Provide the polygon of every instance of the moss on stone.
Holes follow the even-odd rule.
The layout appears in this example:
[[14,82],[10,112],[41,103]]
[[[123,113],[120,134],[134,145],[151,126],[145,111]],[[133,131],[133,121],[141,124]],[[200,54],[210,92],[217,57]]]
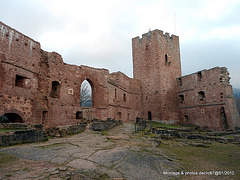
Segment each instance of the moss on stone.
[[3,164],[10,163],[10,162],[18,160],[14,155],[12,155],[5,153],[0,152],[0,164]]

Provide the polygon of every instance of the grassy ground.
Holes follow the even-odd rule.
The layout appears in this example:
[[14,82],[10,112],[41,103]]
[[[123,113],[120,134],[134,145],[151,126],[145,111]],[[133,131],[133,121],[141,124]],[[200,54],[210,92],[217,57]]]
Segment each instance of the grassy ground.
[[0,129],[0,132],[6,132],[13,131],[17,131],[17,129]]
[[[215,173],[218,171],[223,171],[223,173],[230,173],[234,172],[234,175],[202,175],[194,176],[196,175],[181,176],[176,178],[183,179],[240,179],[240,146],[235,144],[226,144],[215,142],[209,142],[205,147],[201,147],[191,146],[190,144],[198,143],[202,144],[207,143],[199,140],[175,139],[169,140],[165,140],[161,139],[162,143],[158,146],[161,148],[171,157],[176,157],[181,162],[182,166],[180,171],[187,172],[204,172],[208,172],[212,171]],[[190,126],[174,125],[167,125],[161,124],[157,122],[151,122],[147,125],[157,128],[161,128],[163,127],[179,129],[188,127],[191,128],[195,128]],[[151,133],[147,135],[150,137],[156,137],[156,135]],[[222,136],[225,137],[232,138],[235,136],[233,135]],[[144,135],[149,128],[146,128],[145,132],[139,132]],[[197,132],[205,134],[205,132],[198,130]]]
[[[204,176],[210,178],[210,177],[218,179],[218,178],[223,179],[240,179],[240,146],[232,144],[226,144],[216,143],[208,144],[209,148],[189,146],[187,143],[178,142],[178,141],[171,140],[169,141],[161,141],[163,142],[159,147],[165,150],[170,156],[174,156],[178,158],[182,164],[183,170],[184,172],[188,171],[189,172],[194,172],[225,171],[234,171],[234,176],[230,175],[215,176]],[[192,142],[187,142],[190,143]]]
[[4,164],[12,162],[17,160],[18,159],[14,156],[9,154],[3,153],[0,152],[0,168],[2,164]]
[[179,129],[194,128],[194,126],[188,125],[175,125],[161,124],[157,122],[151,121],[146,124],[149,126],[151,126],[157,128],[168,128]]

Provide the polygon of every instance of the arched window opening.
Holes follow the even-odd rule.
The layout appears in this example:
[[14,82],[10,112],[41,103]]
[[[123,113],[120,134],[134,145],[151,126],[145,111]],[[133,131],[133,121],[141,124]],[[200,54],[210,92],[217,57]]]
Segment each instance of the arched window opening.
[[203,91],[199,91],[201,92],[198,92],[200,102],[201,100],[202,102],[205,98],[205,93]]
[[59,98],[60,96],[60,83],[56,81],[53,81],[52,84],[52,88],[50,96],[53,98]]
[[124,102],[126,102],[126,94],[124,92],[123,97]]
[[184,103],[184,99],[185,99],[183,94],[179,95],[179,96],[181,104],[182,103]]
[[0,123],[24,123],[24,122],[21,116],[15,113],[5,113],[4,115],[0,116]]
[[92,87],[88,80],[84,80],[82,83],[80,91],[80,103],[81,107],[92,107]]

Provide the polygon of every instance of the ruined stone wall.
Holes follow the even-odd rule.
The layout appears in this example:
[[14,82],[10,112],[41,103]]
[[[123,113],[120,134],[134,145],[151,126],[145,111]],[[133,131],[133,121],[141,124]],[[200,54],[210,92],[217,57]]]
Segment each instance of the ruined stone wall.
[[141,39],[139,37],[133,38],[132,42],[133,56],[133,65],[134,79],[139,79],[141,86],[141,94],[142,110],[141,117],[145,119],[162,120],[176,122],[174,121],[178,121],[179,117],[177,106],[177,101],[176,95],[177,89],[176,78],[181,76],[180,54],[179,45],[179,38],[173,35],[170,37],[168,33],[164,34],[159,30],[155,30],[143,35]]
[[116,120],[122,120],[123,122],[136,120],[136,116],[140,116],[141,103],[140,98],[141,98],[140,93],[140,84],[138,80],[132,79],[128,77],[124,74],[120,72],[116,72],[111,74],[108,82],[109,96],[109,105],[110,111],[109,109],[110,117],[112,117]]
[[[43,124],[48,127],[76,124],[82,121],[95,119],[106,120],[107,118],[116,119],[120,119],[124,121],[134,120],[137,115],[140,108],[139,96],[140,88],[139,82],[128,77],[122,73],[117,73],[109,74],[109,71],[105,69],[100,69],[84,66],[71,65],[64,63],[61,55],[55,52],[47,52],[42,50],[39,43],[26,36],[4,24],[0,22],[0,84],[0,116],[6,113],[15,113],[22,117],[24,123],[37,123]],[[85,79],[90,83],[92,90],[92,107],[80,107],[80,92],[81,84]],[[116,89],[119,96],[119,101],[115,104],[111,98]],[[125,93],[125,101],[120,98]],[[81,118],[78,117],[77,113],[81,113]]]
[[25,122],[31,122],[38,123],[39,119],[36,118],[36,103],[33,98],[38,91],[38,81],[37,76],[39,69],[40,45],[39,43],[20,33],[6,25],[0,22],[0,60],[1,58],[0,67],[0,80],[1,84],[0,89],[0,115],[11,112],[20,114]]
[[208,70],[203,70],[199,72],[179,78],[177,79],[179,87],[178,96],[178,106],[181,112],[181,123],[186,124],[191,124],[196,125],[202,127],[206,127],[217,130],[232,129],[239,123],[239,119],[233,97],[232,88],[229,82],[230,77],[228,72],[226,68],[222,67],[218,67]]
[[[0,116],[10,112],[9,116],[20,115],[24,123],[43,124],[47,127],[51,127],[78,124],[83,121],[87,121],[95,119],[104,120],[109,119],[122,120],[123,122],[135,120],[137,116],[145,119],[160,120],[170,123],[175,123],[179,121],[179,114],[181,123],[199,125],[201,128],[206,126],[212,129],[224,129],[240,127],[239,115],[238,115],[233,97],[232,88],[229,82],[229,77],[226,68],[216,68],[181,77],[181,72],[179,42],[179,38],[173,35],[170,37],[168,33],[165,34],[161,31],[155,30],[143,35],[141,39],[138,37],[132,39],[133,53],[134,79],[129,78],[125,74],[118,72],[110,74],[108,70],[95,68],[84,66],[70,65],[63,62],[62,56],[55,52],[47,52],[42,50],[39,43],[4,24],[0,21]],[[88,81],[92,89],[92,107],[81,107],[80,102],[80,93],[81,85],[84,80]]]
[[[98,69],[85,66],[68,65],[64,63],[60,55],[56,53],[48,53],[48,62],[49,82],[47,94],[48,104],[48,123],[62,125],[78,123],[76,122],[80,121],[76,119],[76,113],[80,112],[84,113],[84,118],[88,119],[91,116],[89,120],[93,118],[104,119],[108,119],[108,100],[107,79],[109,74],[108,70],[102,69]],[[80,105],[80,89],[82,83],[86,78],[91,85],[93,97],[92,108],[82,108]],[[57,81],[60,85],[60,89],[59,96],[56,97],[51,95],[52,89],[52,82]],[[90,115],[87,115],[87,111],[91,111]]]
[[[44,77],[43,83],[48,82],[47,84],[41,86],[45,88],[47,103],[47,109],[43,110],[46,116],[44,124],[48,126],[60,125],[75,124],[81,121],[95,119],[105,120],[108,118],[126,121],[133,120],[136,115],[135,100],[136,92],[139,92],[140,87],[134,84],[137,81],[127,77],[127,76],[122,73],[117,73],[116,77],[113,79],[114,73],[109,75],[109,71],[105,69],[100,69],[84,66],[69,65],[64,63],[61,56],[54,52],[50,53],[45,53],[46,58],[41,58],[47,61],[46,69],[46,74],[48,78]],[[81,85],[84,80],[86,80],[90,83],[92,90],[92,107],[80,107],[80,93]],[[122,100],[118,102],[117,106],[111,102],[111,94],[115,93],[115,89],[119,94],[125,94],[127,101]],[[58,82],[60,86],[59,95],[57,96],[52,96],[52,82]],[[83,114],[81,119],[77,119],[76,115],[79,111]],[[114,89],[112,88],[113,84],[118,84]],[[133,103],[129,103],[131,99]],[[119,115],[121,113],[121,118]]]

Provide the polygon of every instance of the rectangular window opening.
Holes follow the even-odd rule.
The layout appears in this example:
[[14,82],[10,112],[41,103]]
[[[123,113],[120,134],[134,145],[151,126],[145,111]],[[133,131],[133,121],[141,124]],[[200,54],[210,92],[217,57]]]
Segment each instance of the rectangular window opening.
[[22,76],[18,75],[16,75],[15,86],[24,88],[25,86],[25,80],[26,78]]
[[48,117],[48,111],[42,111],[42,122],[44,125],[47,121]]
[[82,111],[77,111],[76,114],[76,119],[83,119],[83,115]]

